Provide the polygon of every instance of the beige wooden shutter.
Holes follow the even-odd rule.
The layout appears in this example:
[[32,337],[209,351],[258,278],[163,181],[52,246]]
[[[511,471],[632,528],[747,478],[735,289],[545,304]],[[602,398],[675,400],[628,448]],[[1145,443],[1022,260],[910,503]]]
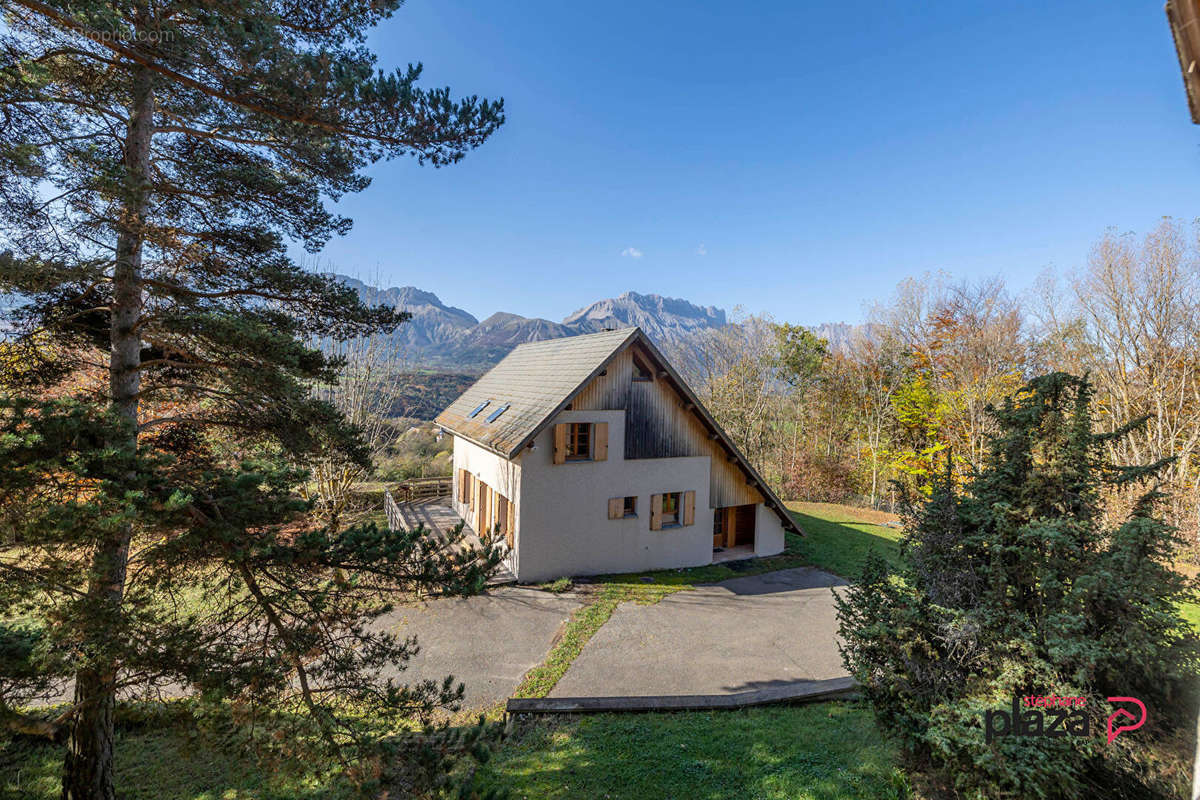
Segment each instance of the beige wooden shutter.
[[608,502],[608,519],[612,520],[622,518],[624,511],[624,497],[610,498]]
[[514,544],[515,524],[515,504],[510,500],[507,505],[507,520],[505,536],[507,545],[511,548]]
[[684,493],[683,526],[690,526],[694,524],[695,502],[695,491],[687,491]]
[[607,460],[608,448],[608,422],[601,422],[594,425],[594,435],[595,439],[593,449],[593,461],[603,461]]
[[567,441],[567,424],[556,424],[554,427],[554,443],[553,464],[564,464],[566,459]]
[[651,530],[662,530],[662,494],[653,494],[650,498],[651,507],[650,526]]

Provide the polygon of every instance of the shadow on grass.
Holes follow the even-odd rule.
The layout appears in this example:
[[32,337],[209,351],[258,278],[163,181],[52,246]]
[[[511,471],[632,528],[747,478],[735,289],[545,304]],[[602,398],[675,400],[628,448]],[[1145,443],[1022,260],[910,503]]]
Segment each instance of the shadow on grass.
[[901,530],[871,523],[828,518],[791,509],[790,514],[807,534],[795,544],[796,552],[808,563],[846,579],[856,579],[860,574],[861,566],[869,552],[875,552],[892,565],[899,563]]
[[488,787],[508,787],[515,798],[712,798],[760,798],[796,800],[846,800],[850,798],[902,798],[904,781],[896,766],[896,750],[876,729],[869,712],[852,703],[826,703],[803,706],[750,709],[741,711],[589,716],[567,722],[535,724],[480,770],[481,782]]

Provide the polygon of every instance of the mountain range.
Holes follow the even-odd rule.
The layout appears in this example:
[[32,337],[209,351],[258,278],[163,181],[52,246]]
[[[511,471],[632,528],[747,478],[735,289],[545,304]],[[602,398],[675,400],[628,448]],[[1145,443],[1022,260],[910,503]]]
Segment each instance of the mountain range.
[[463,309],[447,305],[434,293],[413,287],[378,288],[353,278],[338,275],[340,280],[355,289],[367,304],[385,305],[410,314],[412,318],[395,331],[412,358],[423,365],[474,371],[485,369],[498,361],[518,344],[633,326],[638,326],[660,345],[674,344],[702,329],[724,326],[727,321],[725,311],[712,306],[702,307],[681,299],[631,292],[595,302],[568,315],[560,322],[539,318],[530,318],[507,312],[497,312],[481,321]]
[[[411,319],[397,329],[394,335],[400,339],[415,365],[470,372],[482,371],[497,363],[517,344],[634,326],[639,327],[660,346],[676,345],[705,329],[722,327],[728,323],[725,310],[711,306],[699,306],[682,299],[626,291],[617,297],[599,300],[568,315],[560,322],[539,318],[531,318],[508,312],[497,312],[481,321],[463,309],[447,305],[434,293],[413,287],[379,288],[350,277],[338,275],[338,279],[355,289],[367,304],[389,306],[396,310],[409,312]],[[855,327],[842,322],[816,326],[813,332],[829,340],[832,349],[841,349],[850,339]]]

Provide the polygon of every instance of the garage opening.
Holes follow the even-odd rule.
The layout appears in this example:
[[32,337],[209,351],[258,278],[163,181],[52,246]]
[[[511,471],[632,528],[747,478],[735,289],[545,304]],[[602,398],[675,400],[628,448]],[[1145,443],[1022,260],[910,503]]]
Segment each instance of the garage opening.
[[714,562],[738,558],[751,557],[754,553],[756,508],[754,504],[720,507],[714,509],[713,536]]

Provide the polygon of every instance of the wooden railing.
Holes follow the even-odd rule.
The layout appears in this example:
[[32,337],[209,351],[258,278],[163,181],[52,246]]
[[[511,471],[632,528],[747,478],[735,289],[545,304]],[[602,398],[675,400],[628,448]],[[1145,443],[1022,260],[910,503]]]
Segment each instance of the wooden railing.
[[450,495],[452,491],[453,479],[448,476],[443,477],[417,478],[406,480],[397,485],[396,501],[400,503],[423,499],[431,499]]
[[389,528],[393,530],[402,530],[401,517],[401,512],[390,491],[385,490],[384,499],[385,512]]

